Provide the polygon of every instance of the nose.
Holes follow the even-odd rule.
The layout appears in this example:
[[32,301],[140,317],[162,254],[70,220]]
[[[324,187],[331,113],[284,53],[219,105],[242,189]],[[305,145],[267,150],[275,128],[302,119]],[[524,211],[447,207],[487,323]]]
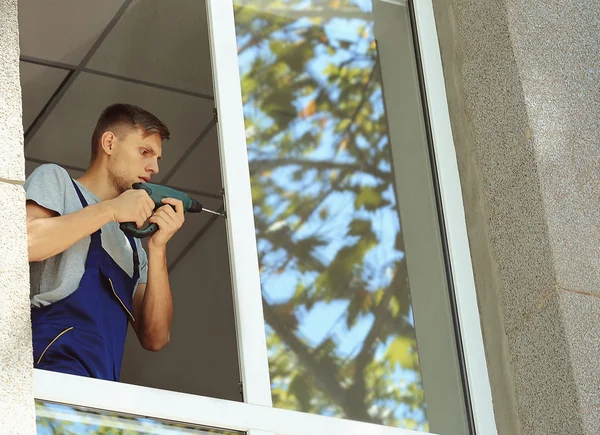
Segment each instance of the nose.
[[158,174],[159,172],[159,168],[158,161],[157,159],[153,159],[149,166],[147,167],[147,171],[152,174]]

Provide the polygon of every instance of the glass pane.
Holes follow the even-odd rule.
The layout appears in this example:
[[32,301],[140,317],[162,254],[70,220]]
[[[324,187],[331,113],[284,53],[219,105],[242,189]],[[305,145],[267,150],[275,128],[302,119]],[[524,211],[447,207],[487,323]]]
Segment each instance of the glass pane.
[[[405,1],[323,1],[311,0],[267,1],[235,0],[235,19],[265,319],[274,406],[418,430],[448,433],[466,433],[466,418],[443,257],[409,15]],[[416,292],[424,302],[416,310]],[[409,249],[407,231],[415,241]],[[431,315],[439,308],[444,315]]]
[[143,417],[125,416],[103,411],[73,407],[65,405],[36,401],[36,422],[38,435],[93,435],[100,434],[123,435],[154,434],[159,435],[193,434],[199,435],[206,434],[237,435],[241,433],[211,428],[202,428],[181,423],[164,422]]

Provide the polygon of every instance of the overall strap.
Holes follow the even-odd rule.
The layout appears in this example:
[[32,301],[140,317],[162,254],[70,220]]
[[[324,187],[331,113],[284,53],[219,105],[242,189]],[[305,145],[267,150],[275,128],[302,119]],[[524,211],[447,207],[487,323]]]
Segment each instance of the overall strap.
[[[91,234],[91,243],[90,248],[96,248],[101,247],[101,229],[100,229]],[[83,209],[89,205],[73,178],[71,178],[71,181],[80,201]],[[86,264],[87,266],[87,259]]]
[[132,236],[126,235],[127,238],[131,246],[133,254],[133,259],[134,271],[133,279],[137,281],[139,277],[139,256],[135,240]]
[[73,178],[70,178],[77,194],[81,203],[83,209],[84,208],[88,206],[88,204],[86,200],[81,191],[75,182]]
[[[135,240],[130,236],[126,236],[131,246],[133,254],[133,264],[134,268],[133,270],[134,274],[133,276],[136,281],[139,277],[139,256]],[[89,205],[73,178],[71,180],[83,208],[87,207]],[[99,229],[91,235],[92,242],[92,246],[101,246],[101,240],[100,236],[101,232],[101,229]]]

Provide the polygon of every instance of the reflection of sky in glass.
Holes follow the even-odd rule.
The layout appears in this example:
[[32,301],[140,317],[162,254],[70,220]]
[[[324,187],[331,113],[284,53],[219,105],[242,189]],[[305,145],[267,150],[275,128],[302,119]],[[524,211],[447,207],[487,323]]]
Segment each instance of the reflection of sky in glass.
[[[293,300],[299,283],[310,289],[319,277],[318,271],[301,269],[302,259],[290,258],[294,253],[285,249],[286,241],[296,242],[316,237],[326,242],[313,248],[311,255],[326,267],[330,266],[342,248],[356,245],[362,237],[347,234],[352,220],[362,219],[370,223],[376,238],[376,245],[367,251],[358,278],[364,281],[363,290],[372,293],[390,286],[395,268],[404,258],[404,252],[395,245],[400,226],[391,174],[391,168],[382,94],[377,75],[373,73],[375,58],[371,0],[317,2],[313,1],[262,2],[237,0],[233,2],[254,12],[257,20],[251,29],[238,26],[240,76],[260,79],[263,71],[253,69],[257,61],[263,61],[265,70],[279,61],[271,45],[275,42],[301,45],[310,31],[322,29],[322,36],[313,43],[313,56],[304,60],[295,81],[287,85],[294,88],[292,109],[285,113],[263,110],[266,96],[258,92],[245,92],[243,84],[244,112],[247,123],[248,152],[251,166],[265,159],[281,159],[292,158],[306,162],[332,162],[336,165],[356,165],[346,182],[346,188],[329,193],[308,216],[301,216],[304,207],[334,184],[336,180],[328,178],[337,171],[298,164],[284,164],[253,173],[253,187],[261,187],[266,193],[262,199],[254,201],[256,222],[264,221],[265,228],[257,228],[257,243],[261,264],[261,280],[265,301],[273,306],[284,305]],[[293,306],[293,313],[299,324],[292,331],[313,349],[330,339],[335,342],[334,356],[349,363],[359,354],[365,339],[376,321],[371,311],[359,314],[354,324],[348,325],[346,321],[350,304],[349,299],[333,297],[329,300],[320,300],[310,307],[300,303]],[[353,117],[351,112],[341,117],[333,111],[321,110],[305,113],[320,92],[325,92],[332,104],[342,106],[351,97],[367,97],[370,109],[361,111],[364,121],[375,123],[377,131],[364,133],[358,121],[340,132],[335,129],[343,119]],[[417,428],[426,430],[425,403],[413,409],[394,401],[374,399],[370,405],[391,409],[398,420],[408,417],[420,422]],[[368,92],[347,92],[348,85],[340,86],[341,78],[330,72],[332,67],[344,66],[361,71],[368,79]],[[376,186],[381,183],[384,176],[381,198],[388,203],[370,211],[355,206],[356,194],[350,187]],[[288,18],[257,43],[255,39],[268,18],[275,9],[295,9],[294,18]],[[400,386],[420,381],[418,370],[405,370],[396,365],[385,374],[392,384]],[[316,25],[308,16],[315,18],[315,14],[301,15],[328,4],[334,17]],[[395,336],[391,334],[375,345],[374,360],[383,360]],[[336,18],[335,7],[361,9],[365,18]],[[341,146],[347,132],[354,132],[356,151],[363,154],[362,158]],[[370,169],[362,170],[357,167],[377,154],[386,156],[373,163],[378,174]],[[290,193],[303,194],[305,199],[297,201],[295,213],[289,213]],[[261,133],[279,125],[284,120],[284,126],[266,140]],[[286,153],[281,151],[281,144],[287,139],[298,145]],[[310,150],[302,149],[303,139],[307,134],[313,139]],[[298,82],[311,78],[317,85],[309,90]],[[321,413],[335,415],[335,409],[324,408]],[[405,323],[414,326],[410,309]],[[273,379],[274,385],[286,384],[284,379]],[[270,349],[270,359],[278,358],[275,349]],[[267,324],[267,334],[278,334]],[[326,219],[321,216],[323,210],[329,211]],[[283,11],[277,18],[287,17]]]
[[119,435],[205,435],[213,434],[230,435],[238,435],[238,432],[227,431],[209,428],[198,428],[186,424],[170,423],[163,422],[144,417],[123,416],[113,413],[72,407],[65,405],[36,401],[36,426],[38,435],[94,435],[100,433]]

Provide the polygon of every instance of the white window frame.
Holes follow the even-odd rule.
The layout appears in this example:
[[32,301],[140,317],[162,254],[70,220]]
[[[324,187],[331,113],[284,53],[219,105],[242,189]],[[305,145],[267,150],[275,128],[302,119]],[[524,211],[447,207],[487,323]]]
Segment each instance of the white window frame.
[[58,373],[36,369],[34,378],[36,398],[40,400],[133,416],[141,416],[175,422],[180,422],[228,430],[247,432],[251,435],[330,435],[334,434],[355,435],[420,435],[424,433],[391,427],[281,409],[271,407],[211,398],[194,395]]
[[[34,369],[34,396],[40,400],[146,417],[247,432],[251,435],[329,435],[334,433],[369,435],[405,435],[421,433],[402,429],[287,410],[272,407],[261,291],[244,123],[233,6],[233,0],[206,0],[213,71],[215,102],[218,109],[218,133],[227,218],[227,225],[240,366],[243,388],[244,403],[75,376]],[[456,299],[470,395],[477,434],[497,434],[482,338],[458,171],[450,123],[433,9],[432,0],[414,0],[414,11],[427,98],[426,103],[430,117],[441,197]]]
[[419,51],[426,94],[426,104],[429,114],[434,152],[437,164],[435,169],[439,180],[440,196],[447,238],[449,258],[452,270],[452,278],[456,301],[467,377],[476,433],[481,434],[497,434],[490,384],[486,362],[469,245],[468,240],[461,186],[460,181],[451,126],[432,0],[414,0],[413,3]]
[[237,40],[235,30],[233,0],[206,0],[213,78],[213,90],[218,116],[217,123],[225,206],[231,271],[238,342],[238,350],[244,402],[267,406],[272,405],[265,331],[257,247],[256,241],[249,169],[238,58]]

